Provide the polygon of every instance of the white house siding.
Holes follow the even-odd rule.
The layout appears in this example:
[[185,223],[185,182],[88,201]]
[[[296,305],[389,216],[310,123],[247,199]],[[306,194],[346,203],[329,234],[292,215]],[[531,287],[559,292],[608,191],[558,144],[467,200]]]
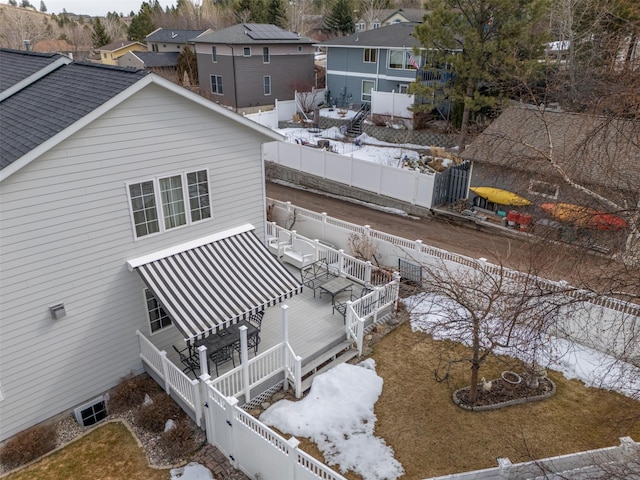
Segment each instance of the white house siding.
[[[138,275],[127,270],[125,263],[128,259],[249,222],[256,226],[257,235],[264,236],[264,191],[259,145],[266,137],[152,84],[5,180],[1,185],[0,239],[2,295],[0,299],[0,380],[5,398],[0,403],[0,441],[25,428],[87,401],[114,386],[123,375],[142,370],[135,330],[150,334],[142,291],[144,287]],[[208,168],[213,219],[134,241],[125,182],[149,179],[155,175]],[[181,336],[174,327],[151,338],[164,346]],[[50,319],[49,306],[64,302],[67,316],[56,321]]]

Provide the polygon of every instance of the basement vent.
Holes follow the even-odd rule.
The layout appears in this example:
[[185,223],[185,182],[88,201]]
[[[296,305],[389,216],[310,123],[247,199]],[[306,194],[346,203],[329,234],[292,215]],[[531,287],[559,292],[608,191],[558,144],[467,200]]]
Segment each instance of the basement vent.
[[78,423],[83,426],[90,426],[95,424],[104,419],[108,415],[106,406],[107,396],[101,396],[75,409],[74,412],[75,417]]

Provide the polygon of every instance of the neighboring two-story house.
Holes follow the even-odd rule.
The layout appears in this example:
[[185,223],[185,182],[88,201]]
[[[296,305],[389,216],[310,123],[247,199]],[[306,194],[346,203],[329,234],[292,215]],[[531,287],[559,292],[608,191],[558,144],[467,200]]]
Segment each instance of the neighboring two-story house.
[[399,9],[382,9],[368,13],[357,19],[355,26],[356,31],[360,32],[374,29],[402,22],[421,23],[425,14],[425,10],[408,8],[406,9],[401,8]]
[[95,49],[99,57],[96,61],[105,65],[117,66],[119,58],[129,52],[143,52],[147,51],[147,46],[142,43],[134,41],[116,41]]
[[259,24],[239,24],[214,32],[206,32],[195,39],[199,81],[202,93],[216,102],[235,109],[256,110],[265,106],[274,105],[276,100],[293,100],[296,89],[310,89],[314,85],[314,49],[312,40],[287,31],[273,25]]
[[229,252],[232,258],[242,242],[252,242],[252,252],[241,252],[249,269],[257,252],[273,259],[264,245],[266,217],[264,175],[260,144],[283,139],[278,134],[154,74],[145,71],[74,62],[61,55],[0,49],[0,224],[0,312],[0,442],[30,426],[96,398],[117,384],[124,375],[143,372],[137,329],[161,349],[170,349],[173,340],[184,338],[184,334],[161,309],[152,286],[145,285],[138,274],[129,271],[126,262],[162,252],[176,252],[176,247],[241,236]]
[[326,48],[327,56],[326,85],[333,103],[342,106],[353,103],[357,104],[371,102],[372,91],[377,91],[403,93],[407,91],[410,83],[416,81],[417,72],[424,62],[423,56],[413,54],[413,47],[419,47],[420,43],[414,35],[415,23],[402,22],[383,27],[329,40],[318,46]]

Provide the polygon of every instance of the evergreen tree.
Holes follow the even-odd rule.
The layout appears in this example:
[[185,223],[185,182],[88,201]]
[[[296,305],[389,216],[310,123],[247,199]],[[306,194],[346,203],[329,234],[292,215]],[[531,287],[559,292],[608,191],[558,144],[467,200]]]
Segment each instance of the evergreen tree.
[[157,0],[155,0],[151,3],[145,2],[142,3],[139,13],[133,16],[131,23],[128,29],[128,40],[143,42],[148,34],[155,30],[156,28],[153,18],[154,14],[162,13],[162,9]]
[[339,36],[346,35],[353,33],[355,28],[353,14],[353,8],[350,0],[335,0],[331,7],[329,14],[325,17],[324,26],[327,30]]
[[30,0],[22,0],[20,4],[21,9],[22,8],[25,8],[32,7],[32,6],[29,1]]
[[9,0],[9,5],[16,7],[17,7],[17,0]]
[[47,12],[47,8],[43,0],[42,2],[41,0],[40,5],[40,12],[46,13]]
[[92,43],[94,48],[98,48],[111,43],[111,39],[107,32],[105,27],[100,18],[99,17],[95,19],[92,32]]
[[239,0],[234,10],[235,15],[240,22],[265,23],[267,17],[263,0]]
[[266,16],[266,23],[272,24],[284,29],[287,29],[288,19],[286,7],[283,0],[270,0],[267,7]]
[[[484,108],[496,106],[500,97],[508,96],[514,83],[521,83],[525,76],[531,76],[539,72],[539,63],[546,41],[540,23],[549,6],[548,0],[429,0],[424,7],[429,12],[422,23],[416,26],[415,34],[421,44],[429,53],[428,62],[432,65],[449,65],[455,76],[455,81],[447,86],[445,94],[455,101],[463,104],[459,144],[463,148],[472,113]],[[432,98],[433,87],[412,83],[411,90],[425,98]]]

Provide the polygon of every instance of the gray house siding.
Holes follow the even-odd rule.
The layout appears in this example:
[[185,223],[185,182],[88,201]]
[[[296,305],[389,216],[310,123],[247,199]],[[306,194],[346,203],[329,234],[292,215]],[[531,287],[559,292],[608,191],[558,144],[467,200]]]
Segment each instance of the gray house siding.
[[[0,220],[3,227],[0,232],[3,319],[0,340],[1,381],[4,397],[0,404],[0,441],[27,427],[80,404],[113,387],[123,375],[142,371],[135,330],[150,335],[143,293],[144,286],[137,274],[127,271],[127,260],[248,222],[254,225],[259,236],[264,236],[264,188],[259,144],[268,138],[155,85],[150,85],[21,169],[2,182]],[[134,241],[126,183],[177,172],[197,170],[208,168],[213,215],[209,220]],[[161,348],[167,348],[176,329],[172,327],[150,337]],[[48,307],[60,303],[65,305],[67,316],[59,320],[51,320]]]

